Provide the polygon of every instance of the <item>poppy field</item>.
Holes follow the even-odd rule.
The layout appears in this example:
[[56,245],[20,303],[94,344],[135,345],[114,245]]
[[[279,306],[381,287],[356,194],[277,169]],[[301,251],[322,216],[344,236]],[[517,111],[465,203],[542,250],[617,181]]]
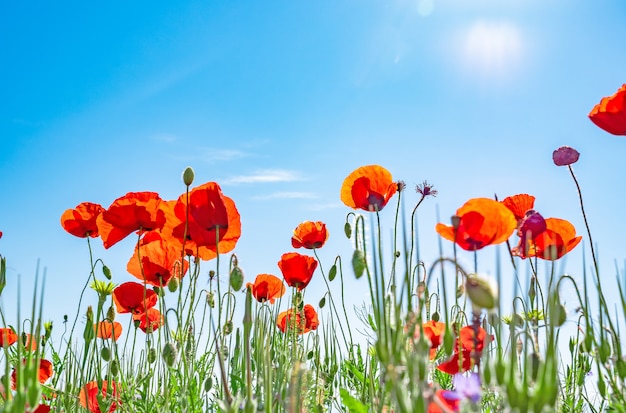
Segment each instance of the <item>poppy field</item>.
[[[415,188],[419,198],[405,223],[400,212],[407,185],[383,165],[361,165],[344,178],[337,195],[347,209],[344,228],[331,228],[316,219],[295,224],[291,239],[292,250],[277,257],[277,272],[248,275],[235,251],[243,229],[236,201],[223,192],[218,182],[199,183],[191,166],[182,173],[183,191],[177,199],[167,200],[152,191],[128,192],[105,206],[87,201],[68,209],[58,218],[66,234],[84,240],[82,254],[89,257],[91,270],[81,282],[84,286],[77,307],[88,309],[70,317],[60,343],[52,339],[53,324],[45,320],[36,290],[30,314],[20,316],[27,322],[6,323],[13,309],[0,307],[0,411],[13,413],[80,412],[357,412],[626,412],[626,358],[620,334],[626,314],[626,279],[618,279],[617,303],[608,300],[585,210],[584,193],[572,168],[581,154],[573,147],[555,148],[552,157],[556,172],[570,175],[586,227],[577,229],[566,217],[545,217],[535,207],[535,196],[524,193],[495,198],[473,197],[428,232],[434,241],[453,245],[453,254],[428,263],[418,260],[415,222],[421,204],[440,194],[426,180]],[[604,97],[590,110],[589,119],[608,134],[626,135],[626,83],[612,95]],[[501,300],[502,278],[484,275],[477,263],[481,252],[497,246],[503,248],[517,287],[512,302]],[[119,248],[120,241],[131,238],[135,244],[124,271],[112,271],[103,260],[93,255],[92,243],[100,241],[105,249]],[[355,310],[346,305],[344,279],[357,278],[368,298],[357,316],[363,325],[354,324]],[[352,247],[353,254],[323,263],[318,254],[331,235],[344,238]],[[586,248],[588,261],[575,276],[557,271],[558,261],[577,248]],[[575,312],[566,310],[561,296],[566,285],[577,297]],[[6,268],[12,257],[1,256],[0,295],[7,284]],[[392,236],[382,229],[382,211],[392,210]],[[321,300],[305,293],[312,282],[325,289]],[[462,253],[474,258],[470,269],[458,258]],[[97,301],[84,303],[88,288],[97,294]],[[530,268],[527,282],[520,267]],[[570,331],[563,328],[567,321],[576,327]],[[381,246],[388,243],[393,247],[391,253]]]

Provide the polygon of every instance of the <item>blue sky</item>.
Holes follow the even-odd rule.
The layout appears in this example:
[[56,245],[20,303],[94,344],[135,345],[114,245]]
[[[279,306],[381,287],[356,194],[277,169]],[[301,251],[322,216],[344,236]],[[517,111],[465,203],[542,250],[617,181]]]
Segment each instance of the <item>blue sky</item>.
[[[185,1],[112,3],[76,2],[62,6],[48,2],[0,4],[0,187],[3,195],[0,204],[0,254],[8,258],[8,286],[1,301],[10,319],[16,307],[16,277],[22,280],[22,301],[29,305],[37,259],[46,270],[46,315],[60,327],[63,313],[74,315],[79,292],[88,274],[87,244],[63,231],[58,220],[64,210],[86,200],[106,206],[129,191],[156,191],[165,199],[176,199],[184,190],[180,175],[187,165],[195,168],[197,184],[216,180],[237,205],[242,217],[242,236],[236,250],[248,279],[265,272],[280,274],[277,264],[281,254],[292,250],[289,236],[299,222],[320,219],[328,224],[331,238],[320,254],[325,269],[339,253],[348,261],[352,247],[341,231],[348,208],[339,201],[340,184],[353,169],[366,164],[381,164],[407,183],[407,210],[419,199],[412,188],[427,179],[440,193],[420,207],[419,227],[422,256],[428,266],[437,256],[436,214],[444,221],[469,198],[531,193],[537,197],[536,207],[544,216],[569,219],[587,240],[574,185],[566,169],[552,165],[551,152],[561,145],[572,145],[582,153],[574,167],[583,189],[594,241],[599,247],[604,276],[610,283],[615,275],[614,260],[626,260],[626,222],[623,217],[626,139],[601,131],[586,118],[589,111],[604,96],[613,94],[626,80],[626,5],[620,0],[592,1],[324,0],[312,2]],[[94,241],[94,253],[111,267],[116,283],[133,279],[124,270],[134,242],[129,239],[106,251]],[[579,278],[582,245],[568,257],[567,270]],[[364,281],[349,285],[356,303],[367,299]],[[479,259],[484,272],[493,273],[493,260],[486,251]],[[383,210],[384,232],[391,233],[392,210]],[[323,284],[320,280],[308,297],[315,303],[321,297]],[[462,261],[472,263],[471,255],[461,253]],[[451,252],[451,243],[443,241],[446,254]]]

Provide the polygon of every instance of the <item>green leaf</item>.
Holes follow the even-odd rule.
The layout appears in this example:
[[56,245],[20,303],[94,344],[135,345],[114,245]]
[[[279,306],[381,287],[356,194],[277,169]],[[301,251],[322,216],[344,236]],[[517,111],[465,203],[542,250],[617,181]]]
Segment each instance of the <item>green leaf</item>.
[[340,390],[340,395],[342,402],[347,408],[350,413],[367,413],[369,408],[361,402],[350,395],[346,389],[342,388]]

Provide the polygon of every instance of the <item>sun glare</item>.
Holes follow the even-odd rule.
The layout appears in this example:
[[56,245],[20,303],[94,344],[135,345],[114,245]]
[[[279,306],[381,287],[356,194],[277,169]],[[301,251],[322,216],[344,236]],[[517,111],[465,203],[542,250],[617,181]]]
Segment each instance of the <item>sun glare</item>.
[[478,20],[462,32],[460,46],[461,68],[466,76],[484,81],[507,81],[520,67],[522,62],[523,48],[523,40],[520,31],[516,25],[506,22]]

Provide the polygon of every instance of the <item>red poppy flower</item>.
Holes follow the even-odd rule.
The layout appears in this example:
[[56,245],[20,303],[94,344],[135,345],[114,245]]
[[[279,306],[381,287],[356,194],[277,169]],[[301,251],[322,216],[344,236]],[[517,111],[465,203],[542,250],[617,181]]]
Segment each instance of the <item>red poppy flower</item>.
[[432,360],[436,356],[437,350],[442,343],[443,339],[446,329],[446,324],[442,322],[438,322],[433,320],[430,320],[422,325],[423,330],[425,335],[429,340],[431,344],[430,349],[430,357]]
[[251,289],[251,292],[257,301],[262,302],[269,301],[273,304],[276,299],[282,297],[285,292],[285,287],[282,281],[276,276],[269,274],[260,274],[256,276],[254,283],[247,283],[246,287]]
[[573,225],[566,220],[554,218],[545,218],[546,226],[546,230],[533,238],[529,245],[527,253],[524,255],[520,248],[514,249],[513,253],[522,257],[522,258],[535,256],[542,259],[551,260],[555,260],[560,258],[577,246],[581,240],[583,236],[576,236],[576,231]]
[[[41,359],[39,363],[38,374],[38,379],[39,383],[43,384],[52,377],[53,373],[53,366],[50,361],[45,359]],[[14,391],[16,389],[17,379],[17,370],[13,369],[11,376],[11,386]],[[22,365],[26,365],[26,359],[22,359]]]
[[464,326],[459,332],[454,348],[454,352],[451,357],[438,365],[437,369],[450,374],[454,374],[467,371],[471,369],[476,361],[480,359],[484,346],[492,340],[493,336],[488,336],[486,331],[479,326],[477,334],[473,326]]
[[319,325],[318,317],[314,307],[309,304],[306,304],[300,313],[293,308],[279,314],[277,318],[277,327],[284,333],[291,328],[295,328],[298,334],[303,334],[312,330],[316,330]]
[[435,394],[435,400],[429,404],[428,408],[427,413],[444,413],[440,406],[441,405],[445,406],[449,411],[456,412],[460,411],[460,404],[461,400],[457,397],[450,397],[447,395],[453,392],[445,390],[438,389]]
[[292,287],[296,287],[300,290],[304,289],[308,284],[312,278],[313,274],[317,267],[318,263],[314,258],[296,253],[297,252],[290,252],[282,255],[278,265],[287,284]]
[[138,231],[143,232],[162,228],[165,223],[165,217],[164,212],[158,208],[162,201],[158,194],[154,192],[130,192],[114,201],[109,207],[98,216],[97,221],[97,225],[105,248],[109,248],[129,235],[133,232]]
[[69,209],[64,212],[61,217],[61,225],[67,232],[74,236],[83,238],[90,237],[94,238],[99,236],[99,232],[97,224],[97,218],[105,209],[99,204],[87,202],[82,202],[73,209]]
[[392,180],[392,176],[390,172],[381,166],[377,165],[369,165],[358,168],[346,177],[342,185],[340,197],[344,204],[354,209],[361,209],[367,211],[379,211],[383,209],[391,198],[398,190],[398,184]]
[[193,189],[189,194],[189,212],[187,208],[187,194],[182,194],[177,201],[169,201],[163,204],[161,208],[166,215],[167,221],[162,231],[163,239],[174,242],[182,248],[183,240],[185,247],[185,254],[195,256],[203,260],[209,260],[217,257],[217,252],[224,253],[232,251],[241,235],[241,224],[240,215],[233,200],[222,193],[218,183],[210,182]]
[[299,248],[303,247],[309,249],[321,248],[327,240],[329,235],[327,231],[326,226],[323,222],[319,221],[314,222],[310,221],[305,221],[298,225],[294,231],[291,241],[294,248]]
[[94,324],[94,328],[96,332],[98,338],[107,339],[113,338],[116,342],[120,336],[122,332],[122,326],[119,322],[115,321],[112,322],[107,320]]
[[620,87],[616,93],[611,96],[602,98],[600,102],[592,109],[588,116],[592,122],[605,131],[614,135],[626,135],[626,83]]
[[16,341],[17,343],[18,338],[17,334],[10,328],[0,328],[0,347],[7,347],[13,345]]
[[98,402],[99,397],[101,399],[103,404],[110,406],[107,411],[109,413],[115,411],[119,403],[120,403],[117,391],[117,384],[113,381],[110,382],[104,381],[99,386],[97,381],[90,381],[81,390],[79,394],[79,401],[81,405],[92,413],[103,413]]
[[43,404],[40,404],[36,409],[31,412],[34,413],[49,413],[51,410],[51,406]]
[[157,232],[151,231],[145,235],[136,247],[133,255],[127,265],[127,271],[138,279],[155,286],[166,286],[172,277],[182,278],[188,269],[189,264],[186,260],[182,260],[182,251],[177,245],[164,241]]
[[156,330],[164,324],[164,320],[162,314],[157,309],[153,308],[148,308],[145,313],[137,314],[133,314],[133,321],[139,322],[138,327],[145,333],[151,333]]
[[116,306],[118,313],[130,313],[137,314],[144,313],[147,309],[155,306],[157,302],[157,294],[152,290],[139,283],[133,282],[127,282],[120,285],[113,290],[113,300]]
[[506,241],[511,235],[516,228],[517,222],[513,213],[506,206],[499,202],[488,198],[474,198],[466,202],[462,207],[457,210],[456,214],[459,218],[459,225],[455,232],[454,226],[449,226],[439,223],[436,226],[436,231],[444,238],[457,243],[463,250],[473,251],[478,250],[486,246],[498,244]]

